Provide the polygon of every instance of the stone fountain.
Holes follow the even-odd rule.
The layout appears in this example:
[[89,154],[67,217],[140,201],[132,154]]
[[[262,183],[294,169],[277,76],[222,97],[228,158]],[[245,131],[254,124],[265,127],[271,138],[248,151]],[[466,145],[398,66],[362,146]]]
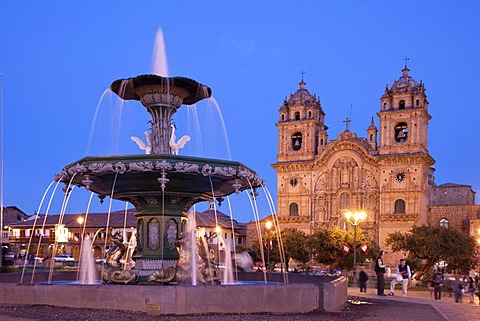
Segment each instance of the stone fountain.
[[[118,200],[129,202],[135,207],[137,220],[137,245],[133,257],[135,268],[129,272],[121,270],[118,259],[107,259],[107,266],[103,275],[104,281],[108,283],[148,282],[165,283],[181,281],[182,269],[179,263],[178,241],[184,238],[186,214],[195,203],[212,200],[250,189],[254,190],[263,185],[263,181],[256,173],[239,162],[183,156],[177,155],[179,146],[175,146],[172,134],[174,127],[171,122],[172,117],[182,104],[191,105],[211,96],[211,89],[191,79],[182,77],[163,77],[156,75],[142,75],[132,78],[115,80],[109,88],[123,100],[139,100],[151,116],[151,132],[146,133],[148,145],[141,148],[148,152],[143,155],[87,156],[66,166],[60,173],[55,176],[55,180],[85,188],[97,194],[102,201],[107,195]],[[208,268],[203,273],[218,273]],[[208,275],[204,279],[211,279]]]
[[[209,201],[241,191],[261,187],[263,182],[256,173],[238,162],[173,155],[177,153],[179,146],[169,143],[174,128],[171,124],[172,116],[182,104],[192,104],[211,95],[210,88],[186,78],[167,78],[154,75],[144,75],[133,78],[117,80],[110,87],[122,99],[140,100],[152,117],[151,131],[146,134],[149,145],[142,148],[149,154],[140,155],[94,156],[85,157],[65,167],[55,178],[67,185],[73,184],[93,191],[102,199],[107,196],[133,204],[137,213],[137,246],[133,256],[135,268],[131,270],[122,269],[120,260],[126,249],[119,234],[110,234],[113,244],[107,254],[106,267],[102,277],[105,283],[141,283],[135,286],[111,284],[93,285],[80,285],[44,284],[22,285],[2,283],[4,278],[0,274],[0,304],[16,304],[23,302],[57,306],[135,311],[166,315],[204,314],[213,313],[267,313],[294,314],[321,311],[336,311],[347,301],[347,282],[345,277],[316,276],[293,274],[288,277],[288,283],[281,283],[285,276],[279,273],[238,272],[238,279],[255,283],[230,286],[215,284],[201,284],[191,286],[181,282],[185,252],[176,250],[179,244],[185,243],[186,227],[186,213],[193,204],[202,201]],[[202,272],[208,275],[200,275],[200,279],[211,280],[212,273],[218,273],[209,267]],[[149,284],[171,284],[179,280],[178,286],[150,286]]]

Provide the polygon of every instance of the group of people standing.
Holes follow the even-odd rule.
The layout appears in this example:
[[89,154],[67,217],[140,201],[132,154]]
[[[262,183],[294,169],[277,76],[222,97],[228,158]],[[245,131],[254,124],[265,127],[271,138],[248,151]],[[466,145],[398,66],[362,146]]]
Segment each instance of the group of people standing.
[[[456,304],[462,301],[464,295],[467,294],[469,299],[469,303],[474,303],[474,297],[476,294],[479,298],[479,305],[480,303],[480,299],[479,278],[476,274],[475,279],[470,276],[465,276],[463,280],[464,281],[460,280],[450,283],[446,289],[450,294],[451,297],[453,293]],[[442,293],[442,289],[444,285],[444,276],[442,270],[438,269],[431,277],[428,284],[428,288],[434,295],[435,300],[441,300]]]
[[[395,287],[397,283],[402,283],[402,294],[404,297],[407,296],[407,291],[409,279],[411,276],[411,272],[410,268],[406,263],[405,259],[401,258],[399,264],[396,269],[396,278],[391,281],[390,286],[390,291],[389,295],[393,296]],[[387,296],[384,292],[385,286],[385,274],[388,267],[384,264],[383,260],[383,256],[384,252],[380,250],[376,258],[374,271],[375,271],[377,278],[377,295],[382,296]]]
[[[468,294],[469,300],[470,303],[474,303],[474,297],[476,294],[479,298],[479,305],[480,303],[480,284],[478,275],[474,278],[470,277],[465,277],[464,282],[460,281],[456,282],[450,289],[453,293],[455,297],[455,302],[460,302],[464,294]],[[410,267],[406,264],[406,260],[402,258],[396,268],[396,277],[390,282],[390,292],[388,295],[394,296],[395,286],[400,282],[402,286],[402,295],[406,298],[409,280],[412,275]],[[385,274],[389,268],[389,267],[384,264],[383,259],[384,251],[380,250],[376,258],[374,270],[377,278],[377,295],[382,296],[386,296],[385,292]],[[442,294],[442,289],[444,285],[444,275],[442,269],[437,269],[430,279],[428,284],[428,288],[431,292],[431,297],[434,296],[435,300],[441,300]],[[368,277],[367,273],[363,270],[361,270],[359,276],[360,292],[366,292]]]

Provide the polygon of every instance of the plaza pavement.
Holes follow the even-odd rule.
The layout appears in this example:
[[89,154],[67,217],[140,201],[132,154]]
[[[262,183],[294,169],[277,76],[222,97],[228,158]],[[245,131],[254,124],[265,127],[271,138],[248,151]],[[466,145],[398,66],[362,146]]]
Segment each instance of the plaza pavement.
[[[417,291],[409,289],[407,297],[402,297],[401,287],[397,286],[395,290],[395,296],[378,296],[375,288],[369,288],[366,293],[360,292],[358,287],[348,287],[348,296],[362,297],[381,300],[392,300],[423,304],[429,304],[436,308],[440,315],[444,316],[444,320],[457,321],[469,321],[480,320],[480,306],[478,297],[474,295],[474,303],[469,303],[468,294],[464,295],[461,303],[455,303],[454,296],[450,297],[448,293],[442,293],[442,297],[441,300],[434,300],[432,292],[432,298],[429,291]],[[387,288],[384,293],[388,294],[390,292]],[[422,320],[422,316],[419,316],[418,320]]]

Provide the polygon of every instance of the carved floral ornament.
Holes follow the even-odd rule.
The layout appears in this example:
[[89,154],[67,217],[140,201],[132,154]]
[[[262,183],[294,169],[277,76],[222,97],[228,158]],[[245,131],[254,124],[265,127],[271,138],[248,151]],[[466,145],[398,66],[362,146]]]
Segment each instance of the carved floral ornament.
[[78,163],[71,167],[63,170],[59,174],[55,175],[55,180],[60,181],[67,177],[71,177],[78,174],[83,175],[93,174],[112,173],[124,174],[126,172],[151,172],[155,170],[159,170],[166,174],[167,171],[173,171],[181,173],[197,173],[205,176],[214,175],[231,178],[237,176],[244,180],[248,181],[255,186],[264,185],[263,180],[256,174],[246,169],[240,168],[236,169],[232,167],[224,166],[217,166],[213,167],[207,164],[204,165],[200,168],[198,164],[183,162],[178,162],[173,165],[164,159],[153,163],[149,161],[131,162],[127,164],[123,162],[118,162],[114,164],[109,162],[97,162],[86,165]]

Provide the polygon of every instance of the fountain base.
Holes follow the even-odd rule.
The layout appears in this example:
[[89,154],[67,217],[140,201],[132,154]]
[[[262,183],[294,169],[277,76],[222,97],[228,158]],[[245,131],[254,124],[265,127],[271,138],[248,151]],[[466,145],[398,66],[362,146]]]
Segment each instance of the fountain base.
[[[347,301],[347,280],[344,276],[336,277],[317,277],[302,275],[295,276],[289,275],[290,284],[263,284],[259,283],[247,285],[242,284],[229,286],[219,285],[178,286],[116,285],[58,285],[54,284],[44,285],[20,285],[12,283],[0,283],[0,304],[17,304],[22,301],[33,305],[37,304],[80,308],[105,309],[146,312],[165,315],[176,315],[222,313],[236,313],[240,314],[263,313],[275,313],[279,314],[294,313],[308,313],[318,311],[336,311]],[[278,273],[268,273],[269,282],[282,279],[282,275]],[[261,278],[263,273],[254,272],[245,274],[244,278],[250,277],[254,279]]]

